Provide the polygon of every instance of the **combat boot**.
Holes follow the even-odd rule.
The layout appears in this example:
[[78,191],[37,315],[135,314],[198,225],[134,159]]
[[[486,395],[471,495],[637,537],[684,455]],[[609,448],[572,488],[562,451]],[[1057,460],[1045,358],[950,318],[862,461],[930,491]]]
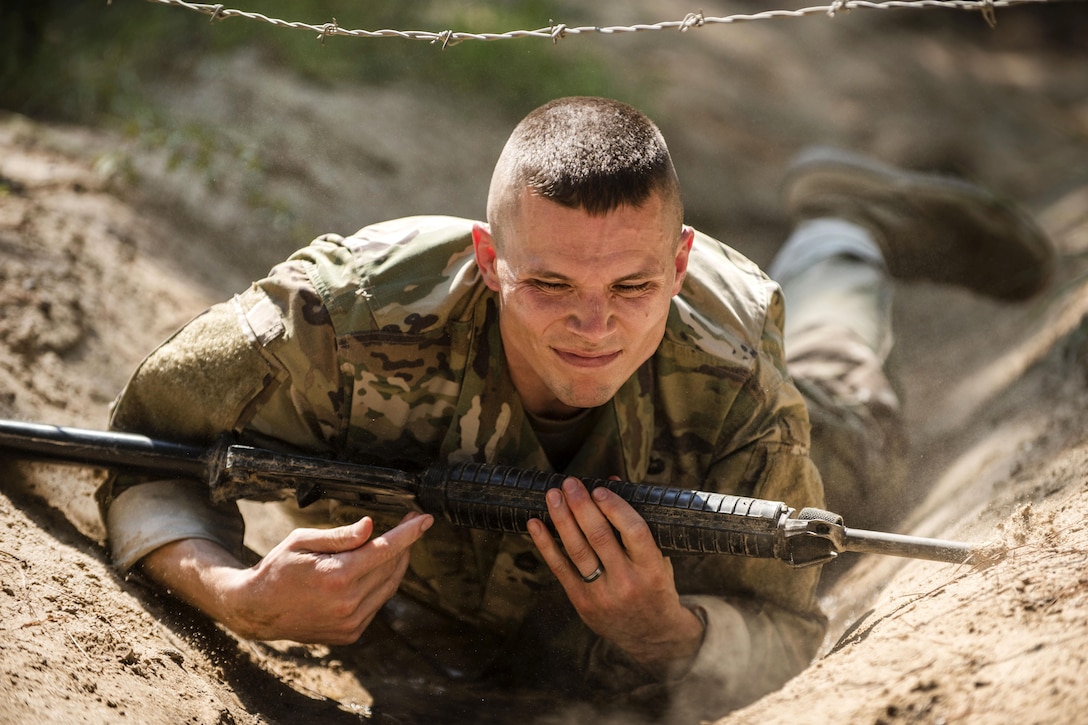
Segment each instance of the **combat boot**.
[[973,184],[957,179],[902,170],[853,153],[820,147],[803,151],[788,167],[783,189],[786,208],[795,221],[825,217],[844,219],[867,227],[881,249],[891,275],[904,280],[925,280],[962,286],[987,296],[1010,301],[1026,299],[1045,287],[1053,273],[1054,251],[1046,236],[1026,213]]

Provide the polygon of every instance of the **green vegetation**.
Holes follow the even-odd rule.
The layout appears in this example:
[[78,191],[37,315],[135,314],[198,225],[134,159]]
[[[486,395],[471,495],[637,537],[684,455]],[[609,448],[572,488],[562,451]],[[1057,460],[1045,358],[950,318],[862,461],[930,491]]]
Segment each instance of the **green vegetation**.
[[[445,49],[418,39],[329,37],[320,43],[312,31],[274,27],[270,24],[238,18],[210,22],[210,17],[181,8],[132,0],[2,0],[0,10],[0,107],[35,115],[85,122],[130,117],[142,104],[141,89],[192,69],[197,60],[250,47],[269,61],[318,83],[420,84],[476,96],[515,114],[545,99],[564,94],[608,94],[617,91],[591,44],[567,41],[556,46],[543,38],[461,43]],[[546,27],[554,20],[574,24],[585,21],[573,0],[492,0],[488,3],[465,0],[420,0],[411,3],[346,0],[238,0],[225,6],[287,20],[319,25],[335,20],[343,28],[489,32]]]

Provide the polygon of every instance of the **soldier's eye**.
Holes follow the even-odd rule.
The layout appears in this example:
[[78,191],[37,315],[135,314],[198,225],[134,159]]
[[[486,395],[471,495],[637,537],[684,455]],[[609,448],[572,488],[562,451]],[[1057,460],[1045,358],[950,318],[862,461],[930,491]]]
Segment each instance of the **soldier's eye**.
[[545,291],[560,291],[565,290],[568,286],[567,284],[558,282],[552,282],[541,280],[536,280],[532,283],[538,288]]
[[616,285],[615,290],[621,294],[634,294],[646,291],[652,287],[652,283],[646,282],[639,284],[632,284]]

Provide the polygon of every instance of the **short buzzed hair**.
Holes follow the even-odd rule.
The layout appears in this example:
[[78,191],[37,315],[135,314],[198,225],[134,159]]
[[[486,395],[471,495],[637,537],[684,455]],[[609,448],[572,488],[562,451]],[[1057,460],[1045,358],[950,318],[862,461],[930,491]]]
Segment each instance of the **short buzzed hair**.
[[488,198],[487,216],[493,230],[504,209],[513,208],[523,189],[571,209],[580,209],[593,216],[602,215],[624,206],[639,207],[655,192],[676,209],[678,230],[682,222],[683,212],[678,179],[663,136],[655,124],[637,109],[615,100],[593,97],[568,97],[554,100],[536,109],[523,119],[513,131],[496,165]]

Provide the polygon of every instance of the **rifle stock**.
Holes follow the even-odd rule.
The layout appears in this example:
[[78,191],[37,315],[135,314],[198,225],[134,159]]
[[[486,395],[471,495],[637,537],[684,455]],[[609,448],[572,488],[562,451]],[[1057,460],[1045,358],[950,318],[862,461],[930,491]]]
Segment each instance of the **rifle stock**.
[[[524,534],[531,517],[549,521],[545,492],[560,485],[566,475],[479,463],[433,466],[413,472],[281,452],[234,443],[224,437],[208,448],[151,439],[140,435],[0,420],[0,451],[25,459],[96,467],[142,475],[186,478],[206,484],[214,501],[281,498],[293,493],[301,507],[325,497],[362,506],[415,508],[465,527]],[[647,522],[660,548],[671,553],[720,554],[779,559],[796,568],[828,562],[847,550],[958,563],[967,561],[976,550],[971,544],[846,528],[838,515],[817,509],[803,509],[799,514],[783,502],[607,479],[582,478],[587,488],[606,487],[630,503]]]

